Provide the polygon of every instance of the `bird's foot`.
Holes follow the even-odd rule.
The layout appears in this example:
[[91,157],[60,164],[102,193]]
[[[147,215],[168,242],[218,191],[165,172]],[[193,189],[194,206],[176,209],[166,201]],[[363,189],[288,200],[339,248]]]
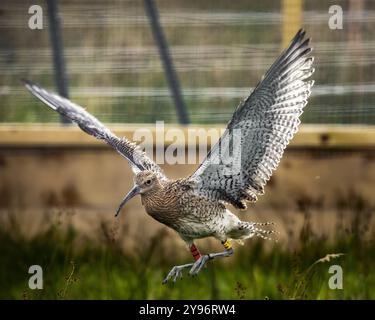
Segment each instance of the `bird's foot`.
[[165,284],[171,279],[172,279],[173,283],[174,281],[175,283],[178,278],[182,278],[182,270],[193,266],[194,264],[195,263],[190,263],[188,264],[176,266],[173,267],[165,278],[162,283]]
[[192,266],[189,272],[190,275],[197,275],[206,264],[208,261],[212,259],[212,258],[208,253],[207,255],[203,255],[197,260],[196,261]]
[[216,253],[212,253],[204,255],[203,255],[194,263],[189,272],[190,275],[197,275],[206,264],[209,260],[220,257],[228,257],[232,255],[233,254],[233,250],[232,248],[228,246],[228,249],[222,252]]

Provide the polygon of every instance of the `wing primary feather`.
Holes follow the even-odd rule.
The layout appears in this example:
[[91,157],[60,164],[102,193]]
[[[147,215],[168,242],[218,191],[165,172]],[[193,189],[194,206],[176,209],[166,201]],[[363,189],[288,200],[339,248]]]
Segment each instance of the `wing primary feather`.
[[160,167],[149,158],[146,155],[137,145],[124,138],[122,140],[114,134],[95,117],[89,113],[83,108],[67,99],[62,97],[57,94],[50,92],[36,84],[35,84],[28,80],[22,79],[22,81],[27,89],[35,96],[51,108],[65,117],[73,121],[86,133],[106,142],[125,158],[127,159],[131,167],[135,173],[145,170],[151,170],[158,174],[161,178],[166,179],[166,178]]
[[[264,187],[279,163],[286,147],[297,131],[300,123],[300,117],[311,93],[311,88],[314,84],[313,80],[303,81],[313,74],[313,57],[309,56],[312,50],[310,46],[310,39],[305,39],[305,31],[300,29],[290,43],[289,47],[285,49],[272,65],[247,99],[241,102],[235,110],[232,119],[228,122],[226,130],[217,144],[213,146],[205,159],[189,179],[196,183],[195,192],[210,199],[230,203],[240,209],[246,208],[245,201],[255,201],[264,191]],[[233,153],[233,164],[240,164],[240,168],[235,168],[232,174],[225,171],[228,167],[228,159],[223,159],[226,165],[216,163],[221,154],[231,154],[221,148],[229,148],[229,144],[222,144],[221,141],[233,135],[234,129],[241,129],[240,152]],[[215,158],[215,165],[209,160]]]

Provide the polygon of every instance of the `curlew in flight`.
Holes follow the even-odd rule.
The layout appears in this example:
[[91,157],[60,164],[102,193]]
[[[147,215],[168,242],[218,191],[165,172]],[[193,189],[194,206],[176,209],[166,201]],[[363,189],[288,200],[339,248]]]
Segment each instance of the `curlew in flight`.
[[[140,195],[146,211],[151,217],[175,230],[189,247],[195,261],[187,264],[173,267],[163,281],[164,284],[170,279],[174,281],[182,275],[182,270],[189,267],[191,275],[197,274],[208,260],[220,257],[226,257],[233,254],[231,239],[241,241],[256,235],[265,238],[274,231],[261,229],[262,224],[242,221],[224,206],[230,204],[239,209],[246,209],[246,201],[255,202],[258,195],[264,194],[264,187],[278,164],[287,145],[297,131],[300,123],[300,117],[310,95],[313,81],[304,81],[313,74],[313,57],[308,56],[312,49],[309,45],[309,39],[305,39],[305,31],[299,30],[288,47],[277,59],[253,91],[236,109],[223,135],[213,147],[205,159],[194,173],[187,177],[175,180],[168,179],[159,166],[155,163],[135,144],[124,138],[120,139],[93,116],[77,105],[28,81],[24,81],[26,88],[39,99],[60,114],[76,123],[85,132],[108,143],[128,161],[135,175],[133,188],[125,197],[117,210],[116,217],[125,203],[135,196]],[[220,240],[225,250],[221,252],[202,255],[193,240],[211,236]]]

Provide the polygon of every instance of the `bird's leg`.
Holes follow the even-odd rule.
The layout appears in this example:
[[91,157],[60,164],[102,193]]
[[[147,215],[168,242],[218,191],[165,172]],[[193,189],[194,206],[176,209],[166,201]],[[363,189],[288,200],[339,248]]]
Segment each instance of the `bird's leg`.
[[194,243],[192,243],[189,248],[190,248],[190,250],[195,261],[197,261],[201,256],[201,254],[197,247],[196,247]]
[[216,253],[212,253],[201,256],[198,258],[191,268],[189,272],[190,275],[194,275],[198,274],[203,267],[209,260],[220,257],[227,257],[233,254],[233,249],[231,243],[227,240],[223,241],[222,242],[222,243],[225,249],[225,251]]
[[[163,281],[163,285],[164,284],[168,282],[171,278],[173,282],[177,282],[176,281],[178,277],[182,278],[182,270],[187,268],[191,268],[194,264],[195,263],[190,263],[182,265],[176,266],[172,268],[166,277]],[[199,260],[201,258],[201,254],[198,249],[193,242],[189,247],[195,261]]]

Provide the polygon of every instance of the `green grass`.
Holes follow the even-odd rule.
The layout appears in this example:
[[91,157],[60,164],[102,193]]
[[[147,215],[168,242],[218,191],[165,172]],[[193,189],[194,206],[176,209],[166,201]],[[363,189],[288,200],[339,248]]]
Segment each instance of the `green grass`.
[[[375,299],[375,273],[370,271],[375,269],[375,237],[362,229],[367,224],[358,217],[353,222],[351,230],[338,231],[333,242],[313,235],[309,227],[308,219],[301,233],[299,248],[292,252],[282,248],[276,243],[271,245],[271,249],[264,247],[265,241],[249,240],[243,247],[237,248],[234,256],[226,263],[214,261],[195,278],[186,276],[174,284],[161,285],[161,281],[173,264],[186,263],[187,256],[180,258],[166,255],[162,247],[164,233],[158,235],[146,242],[140,242],[137,251],[130,254],[121,249],[120,243],[103,224],[98,233],[102,238],[98,241],[84,240],[71,228],[63,228],[58,224],[51,223],[47,229],[31,239],[26,239],[19,230],[19,222],[12,217],[10,227],[0,227],[0,249],[1,253],[0,274],[0,299],[7,299]],[[43,267],[44,285],[43,290],[32,290],[28,288],[28,267],[37,263]],[[343,270],[343,290],[331,290],[328,285],[329,278],[328,267],[334,264],[340,265]],[[345,253],[341,256],[326,256],[334,253]],[[325,257],[328,261],[317,261]],[[361,235],[366,234],[366,241]]]

